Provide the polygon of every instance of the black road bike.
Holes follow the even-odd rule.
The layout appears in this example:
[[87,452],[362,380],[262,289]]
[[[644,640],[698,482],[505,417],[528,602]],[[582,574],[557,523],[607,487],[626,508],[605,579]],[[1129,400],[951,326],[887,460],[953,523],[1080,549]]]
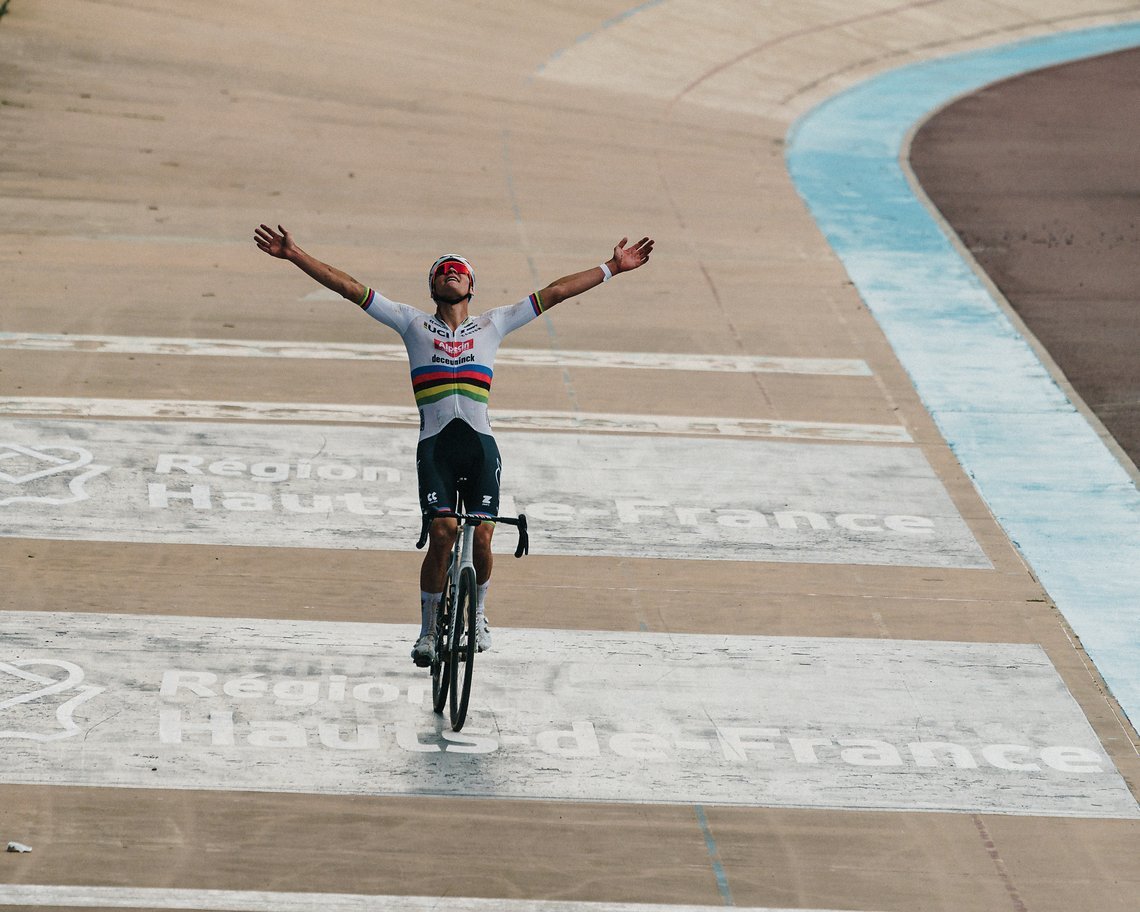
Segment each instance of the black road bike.
[[517,526],[519,535],[515,556],[519,558],[530,552],[526,516],[509,517],[499,516],[489,517],[466,514],[460,501],[458,513],[429,513],[424,516],[421,534],[416,547],[422,549],[427,540],[431,523],[435,518],[454,517],[459,524],[452,555],[434,625],[435,658],[431,665],[433,710],[441,715],[450,696],[450,719],[452,730],[460,731],[466,719],[470,698],[477,647],[476,613],[477,595],[477,581],[472,556],[474,529],[484,521]]

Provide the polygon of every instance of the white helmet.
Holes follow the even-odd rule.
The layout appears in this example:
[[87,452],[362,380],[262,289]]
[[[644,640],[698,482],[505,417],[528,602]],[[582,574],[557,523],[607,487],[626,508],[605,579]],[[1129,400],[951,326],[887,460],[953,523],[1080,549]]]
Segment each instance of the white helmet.
[[470,287],[469,296],[473,296],[475,289],[475,277],[473,269],[468,260],[461,256],[453,254],[447,254],[440,257],[434,262],[429,270],[428,278],[429,288],[429,294],[434,301],[434,279],[438,271],[442,265],[448,262],[455,262],[460,264],[465,267],[470,279]]

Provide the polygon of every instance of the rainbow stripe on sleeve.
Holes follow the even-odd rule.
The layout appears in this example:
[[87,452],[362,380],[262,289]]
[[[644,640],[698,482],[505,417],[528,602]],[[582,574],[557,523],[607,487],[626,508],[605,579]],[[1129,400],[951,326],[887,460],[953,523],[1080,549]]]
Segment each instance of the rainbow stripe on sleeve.
[[536,316],[541,315],[544,311],[544,307],[541,300],[539,292],[536,291],[529,296],[529,300]]
[[451,367],[444,365],[432,365],[413,370],[411,374],[412,384],[417,406],[423,406],[454,395],[463,396],[484,404],[488,402],[493,373],[490,368],[475,364],[468,364],[461,367]]
[[365,311],[371,304],[374,298],[374,292],[370,287],[365,289],[365,293],[362,299],[357,304]]

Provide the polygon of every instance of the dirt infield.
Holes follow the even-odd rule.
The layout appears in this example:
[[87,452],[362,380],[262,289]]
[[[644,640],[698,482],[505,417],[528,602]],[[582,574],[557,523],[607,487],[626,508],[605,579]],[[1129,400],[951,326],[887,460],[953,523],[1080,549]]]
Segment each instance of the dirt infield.
[[1136,149],[1140,146],[1140,51],[1132,50],[1035,72],[1002,82],[954,103],[928,121],[916,135],[911,148],[911,165],[925,190],[984,270],[1059,366],[1060,370],[1134,463],[1140,462],[1140,255],[1140,211],[1137,207]]

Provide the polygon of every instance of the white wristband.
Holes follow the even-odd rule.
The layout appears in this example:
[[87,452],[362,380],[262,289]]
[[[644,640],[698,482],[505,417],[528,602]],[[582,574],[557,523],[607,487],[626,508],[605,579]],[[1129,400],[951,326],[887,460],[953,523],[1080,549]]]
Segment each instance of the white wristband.
[[613,275],[607,264],[603,262],[600,266],[603,272],[603,283],[609,281],[613,276]]

